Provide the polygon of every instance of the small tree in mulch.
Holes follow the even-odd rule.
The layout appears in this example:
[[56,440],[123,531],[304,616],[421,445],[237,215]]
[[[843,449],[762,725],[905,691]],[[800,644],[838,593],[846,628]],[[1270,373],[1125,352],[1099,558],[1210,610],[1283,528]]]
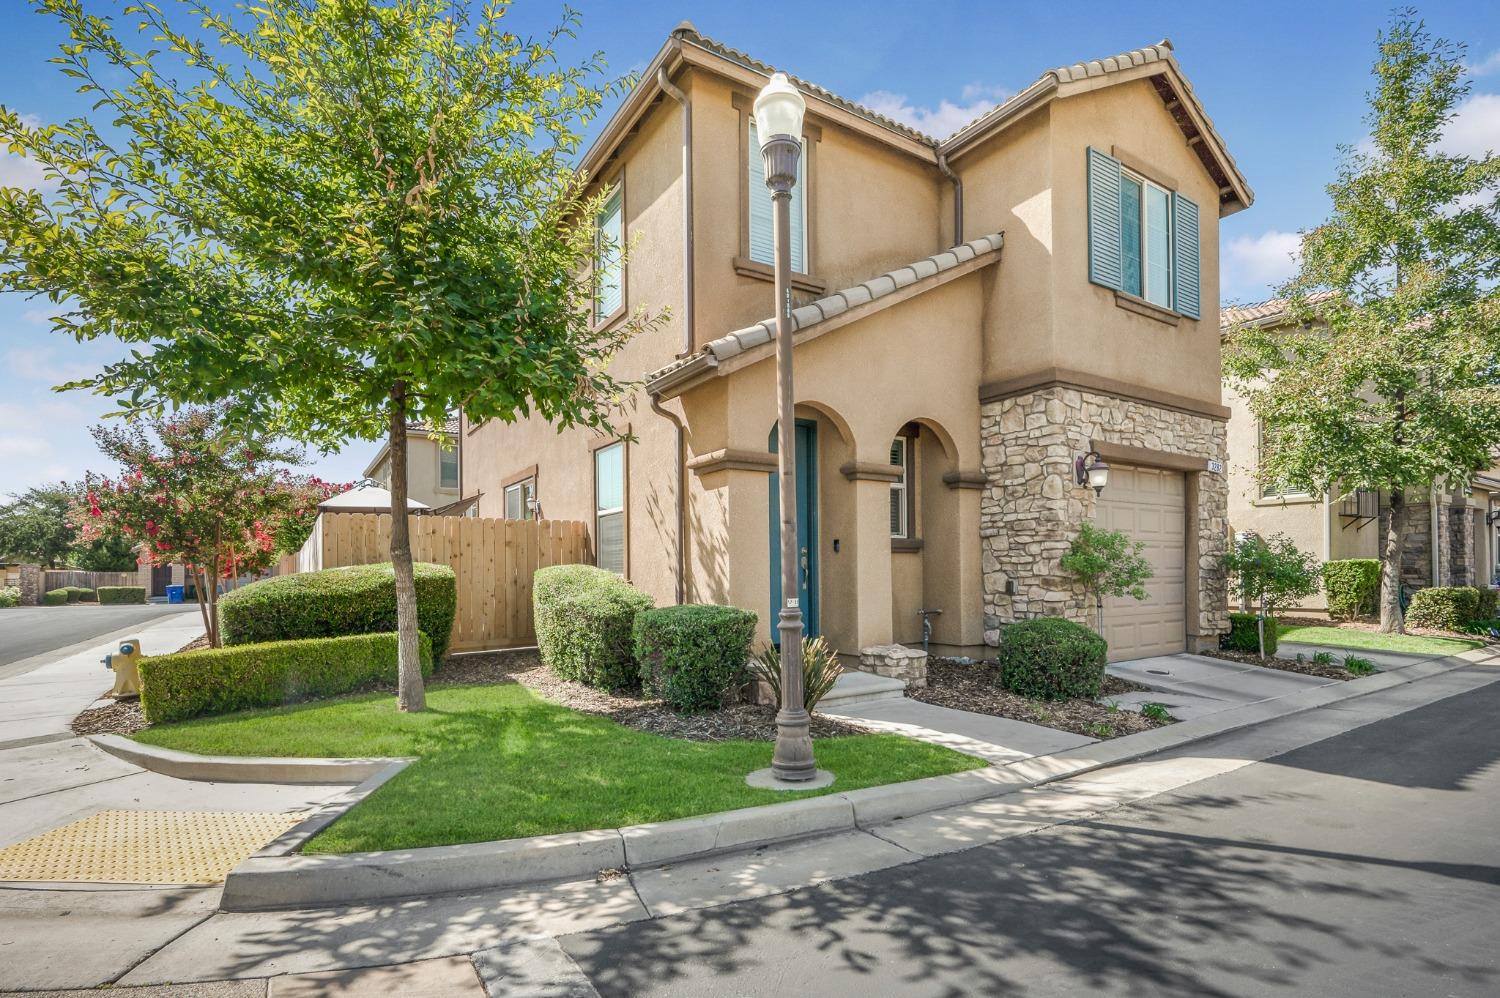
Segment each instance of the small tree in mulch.
[[1274,627],[1279,613],[1299,601],[1319,591],[1320,563],[1313,554],[1301,551],[1282,533],[1266,538],[1252,532],[1244,532],[1239,535],[1223,559],[1224,568],[1244,601],[1258,604],[1257,633],[1260,659],[1266,657],[1265,628],[1268,618]]
[[1103,598],[1128,596],[1143,601],[1149,596],[1144,584],[1153,577],[1152,567],[1143,554],[1145,544],[1131,539],[1121,531],[1102,529],[1085,520],[1060,564],[1063,570],[1077,577],[1095,601],[1099,632],[1103,630]]
[[221,646],[216,602],[221,580],[236,578],[244,571],[265,568],[275,548],[276,532],[285,521],[304,519],[328,491],[321,481],[294,475],[287,466],[300,455],[223,422],[213,410],[190,410],[173,417],[135,421],[127,427],[94,427],[93,434],[103,452],[123,469],[116,479],[89,473],[81,507],[72,515],[84,540],[116,530],[141,544],[143,564],[183,563],[196,587],[210,646]]

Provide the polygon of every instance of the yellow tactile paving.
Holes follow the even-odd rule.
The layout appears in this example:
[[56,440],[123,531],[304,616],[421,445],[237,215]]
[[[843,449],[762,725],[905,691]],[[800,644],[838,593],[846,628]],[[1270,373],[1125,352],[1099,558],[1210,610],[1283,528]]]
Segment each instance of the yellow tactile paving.
[[0,850],[0,880],[100,882],[142,884],[210,884],[222,882],[233,867],[296,823],[301,815],[279,813],[128,810],[112,808]]

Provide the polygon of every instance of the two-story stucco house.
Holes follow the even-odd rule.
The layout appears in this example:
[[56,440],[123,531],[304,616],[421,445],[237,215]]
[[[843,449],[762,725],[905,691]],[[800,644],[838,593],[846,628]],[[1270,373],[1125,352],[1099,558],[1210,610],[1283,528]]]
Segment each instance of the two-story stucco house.
[[[454,417],[436,431],[415,423],[407,427],[407,476],[409,497],[434,510],[449,511],[460,499],[460,449],[457,445],[458,421]],[[389,488],[391,475],[391,459],[389,443],[383,445],[364,470],[364,477]]]
[[[1258,472],[1262,456],[1275,440],[1250,410],[1247,401],[1226,384],[1223,395],[1231,413],[1229,428],[1229,517],[1232,530],[1286,535],[1301,549],[1323,561],[1355,558],[1379,559],[1389,515],[1388,494],[1361,490],[1345,495],[1316,497],[1263,481]],[[1405,544],[1401,577],[1407,587],[1486,585],[1495,576],[1500,538],[1495,530],[1500,517],[1500,468],[1473,475],[1469,482],[1408,496],[1413,529]],[[1221,308],[1222,333],[1246,325],[1285,329],[1289,322],[1284,301],[1276,300]],[[1326,599],[1321,592],[1305,600],[1299,610],[1326,611]]]
[[[1218,562],[1226,540],[1225,419],[1220,393],[1218,219],[1250,205],[1251,193],[1166,43],[1050,71],[955,134],[936,140],[797,78],[809,106],[792,230],[802,601],[807,626],[843,651],[921,637],[920,609],[936,609],[934,644],[970,648],[996,643],[1002,623],[1041,613],[1095,619],[1059,561],[1083,520],[1094,519],[1143,540],[1156,569],[1148,601],[1110,604],[1105,629],[1115,659],[1212,645],[1227,627],[1225,583]],[[624,265],[602,260],[597,321],[670,306],[672,321],[632,341],[614,360],[616,374],[642,383],[618,424],[628,441],[531,422],[463,426],[463,495],[479,495],[480,516],[506,516],[512,494],[532,496],[546,517],[589,521],[600,564],[621,572],[660,601],[729,603],[759,611],[764,640],[779,599],[771,271],[770,197],[763,183],[751,104],[772,68],[682,25],[673,32],[581,164],[609,194],[599,228],[633,247]],[[1111,467],[1100,495],[1076,480],[1077,460],[1093,451]]]

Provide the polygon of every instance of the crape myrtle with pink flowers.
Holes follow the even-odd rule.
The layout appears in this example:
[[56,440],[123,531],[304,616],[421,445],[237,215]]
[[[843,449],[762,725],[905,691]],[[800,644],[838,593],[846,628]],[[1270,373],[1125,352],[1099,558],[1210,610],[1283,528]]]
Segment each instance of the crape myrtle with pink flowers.
[[220,589],[237,585],[240,577],[266,572],[279,554],[298,548],[308,533],[321,501],[348,488],[293,472],[301,453],[226,422],[218,411],[204,408],[121,426],[97,426],[92,432],[102,452],[122,468],[116,478],[89,473],[75,519],[82,540],[116,531],[139,543],[141,564],[183,563],[198,595],[208,640],[214,648],[220,645],[217,599]]

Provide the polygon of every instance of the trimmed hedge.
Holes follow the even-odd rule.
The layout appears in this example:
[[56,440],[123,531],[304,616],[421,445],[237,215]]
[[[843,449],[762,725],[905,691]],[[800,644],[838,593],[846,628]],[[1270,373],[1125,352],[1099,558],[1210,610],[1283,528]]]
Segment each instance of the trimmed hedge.
[[0,608],[13,608],[19,606],[21,596],[21,592],[19,588],[13,586],[0,588]]
[[[390,563],[329,569],[261,580],[219,597],[218,605],[222,642],[227,646],[308,638],[391,632],[397,629],[394,573]],[[441,662],[448,650],[456,611],[456,577],[451,567],[419,562],[414,565],[418,628],[431,637],[434,660]]]
[[1047,700],[1060,700],[1078,697],[1094,697],[1099,694],[1106,667],[1107,644],[1104,638],[1085,626],[1060,618],[1047,617],[1018,621],[1004,628],[998,654],[1002,686],[1020,695]]
[[1329,615],[1338,619],[1351,619],[1358,616],[1368,616],[1378,613],[1382,564],[1379,559],[1345,559],[1325,562],[1321,568]]
[[[348,693],[380,684],[396,684],[398,664],[397,635],[386,633],[250,644],[231,648],[207,649],[143,658],[140,665],[142,715],[152,724],[255,707],[268,707]],[[419,634],[420,660],[424,678],[432,672],[433,655],[427,635]]]
[[58,606],[68,604],[68,594],[67,590],[62,588],[47,591],[41,596],[40,604],[44,606]]
[[[1231,612],[1229,616],[1231,629],[1222,641],[1222,648],[1254,654],[1259,654],[1260,648],[1256,614]],[[1265,622],[1265,653],[1273,656],[1278,646],[1278,629],[1276,619],[1268,618]]]
[[67,603],[90,602],[94,602],[97,598],[96,594],[94,590],[86,587],[79,587],[69,586],[64,588],[67,593]]
[[636,613],[653,608],[653,599],[610,571],[587,565],[560,565],[537,570],[533,583],[534,619],[540,657],[557,676],[608,690],[635,688],[641,680],[634,656],[633,629]]
[[98,602],[103,605],[134,604],[145,604],[147,600],[145,587],[139,586],[100,586],[96,591]]
[[723,706],[727,694],[743,686],[748,678],[747,664],[757,621],[756,613],[723,605],[683,605],[638,611],[633,622],[633,642],[643,689],[647,696],[660,698],[675,710],[683,712],[710,710]]
[[1476,587],[1478,598],[1478,610],[1475,619],[1487,621],[1494,619],[1498,615],[1496,610],[1500,608],[1500,591],[1486,585]]
[[1413,594],[1406,613],[1406,622],[1414,626],[1459,631],[1468,623],[1479,618],[1480,592],[1472,587],[1432,587],[1419,590]]

